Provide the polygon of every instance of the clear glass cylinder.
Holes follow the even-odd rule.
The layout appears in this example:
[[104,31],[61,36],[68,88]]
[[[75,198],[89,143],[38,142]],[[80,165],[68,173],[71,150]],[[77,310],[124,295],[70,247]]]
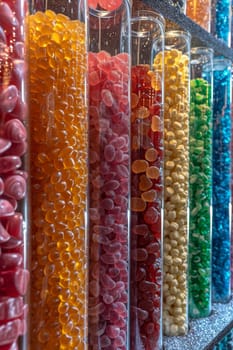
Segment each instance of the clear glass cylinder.
[[30,307],[30,348],[34,350],[44,349],[87,349],[87,263],[86,214],[88,166],[87,168],[88,148],[87,136],[88,132],[86,91],[87,62],[86,25],[85,4],[78,1],[45,1],[47,2],[36,1],[31,3],[31,11],[28,19],[29,31],[29,60],[30,126],[31,162],[31,252],[32,260]]
[[129,247],[130,159],[130,10],[128,0],[117,1],[99,2],[89,9],[89,50],[88,54],[89,70],[89,116],[90,120],[89,135],[89,244],[89,328],[89,350],[95,350],[105,348],[118,349],[127,349],[129,336]]
[[163,184],[163,62],[164,40],[164,19],[158,13],[150,11],[140,11],[131,21],[132,57],[131,80],[131,211],[131,259],[130,292],[131,311],[130,350],[136,350],[142,347],[149,350],[162,349],[162,237],[162,206]]
[[211,33],[217,38],[221,40],[227,44],[229,47],[231,44],[231,0],[215,0],[214,2],[214,6],[212,11],[211,28]]
[[215,58],[213,69],[214,88],[213,99],[213,226],[212,268],[213,302],[227,302],[231,294],[230,282],[231,278],[230,267],[231,239],[231,61],[226,59],[221,59]]
[[163,320],[164,334],[169,336],[186,334],[188,329],[188,316],[187,312],[188,294],[187,282],[188,266],[188,205],[189,197],[188,193],[189,175],[189,89],[190,71],[189,67],[190,55],[190,37],[189,33],[181,31],[168,31],[165,35],[164,68],[164,187],[164,263],[163,286]]
[[211,269],[212,225],[212,117],[213,95],[213,50],[207,48],[199,47],[191,49],[190,72],[191,76],[190,87],[190,134],[189,145],[190,149],[189,204],[190,209],[189,220],[189,281],[188,285],[189,289],[189,314],[190,318],[207,317],[211,311],[211,298],[212,280]]
[[23,349],[27,341],[28,286],[29,278],[28,250],[29,244],[29,193],[28,140],[29,136],[28,123],[27,65],[26,52],[26,33],[25,20],[28,10],[28,2],[23,0],[7,1],[0,1],[0,121],[0,224],[0,349]]
[[201,0],[203,1],[195,0],[187,0],[186,5],[186,15],[203,28],[207,31],[210,32],[211,28],[211,4],[212,6],[211,0]]

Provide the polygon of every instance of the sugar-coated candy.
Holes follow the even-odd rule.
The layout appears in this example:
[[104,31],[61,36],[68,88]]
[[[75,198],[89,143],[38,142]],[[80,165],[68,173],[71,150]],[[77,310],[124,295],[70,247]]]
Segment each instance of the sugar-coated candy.
[[[101,348],[114,349],[126,346],[126,337],[122,336],[127,330],[128,311],[127,307],[128,293],[128,226],[127,215],[129,204],[129,177],[130,173],[129,164],[129,118],[128,75],[127,68],[129,64],[129,59],[128,55],[121,54],[113,56],[103,50],[97,53],[89,52],[89,75],[91,83],[89,91],[90,101],[89,105],[90,111],[90,154],[92,155],[90,165],[90,207],[89,211],[90,243],[90,256],[89,301],[93,301],[89,309],[89,320],[96,329],[101,330],[101,334],[94,334],[90,328],[89,332],[90,346],[92,350]],[[92,294],[97,295],[98,290],[98,298],[92,300]],[[97,320],[92,319],[94,315],[99,315]],[[107,326],[102,328],[102,323]],[[117,329],[116,335],[113,331]]]

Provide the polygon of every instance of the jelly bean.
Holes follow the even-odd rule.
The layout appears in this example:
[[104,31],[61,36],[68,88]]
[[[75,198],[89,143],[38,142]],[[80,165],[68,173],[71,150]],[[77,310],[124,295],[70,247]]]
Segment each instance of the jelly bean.
[[[29,48],[29,65],[34,68],[29,70],[29,81],[31,128],[30,142],[31,186],[32,265],[31,290],[31,328],[33,332],[30,337],[30,348],[49,349],[53,348],[76,349],[83,350],[86,346],[86,326],[87,322],[86,303],[87,260],[85,235],[87,179],[87,114],[85,96],[86,85],[85,81],[87,69],[86,56],[85,24],[78,20],[73,20],[59,12],[59,4],[57,14],[51,10],[44,11],[36,11],[28,17],[29,31],[29,41],[34,43]],[[94,249],[99,246],[97,235],[102,234],[98,226],[95,235]],[[95,263],[101,255],[97,248],[92,250]],[[93,317],[99,314],[94,308],[92,313]],[[98,151],[98,141],[95,137],[96,146],[94,150]],[[94,274],[98,274],[98,264],[97,266]],[[91,87],[98,91],[96,85]],[[104,129],[107,125],[98,126]],[[38,307],[42,310],[38,314]],[[48,281],[45,287],[44,281]]]
[[12,216],[14,213],[14,209],[10,202],[9,201],[4,199],[0,199],[0,218],[9,217],[7,216]]
[[0,257],[0,262],[2,270],[10,269],[21,265],[23,260],[21,255],[20,254],[12,253],[2,253]]
[[14,25],[16,24],[16,20],[11,9],[6,2],[1,2],[0,7],[0,22],[4,27],[8,27],[10,25]]
[[10,321],[1,325],[0,326],[0,346],[3,346],[13,342],[16,341],[21,332],[21,322],[19,319],[15,319],[17,320]]
[[17,118],[22,121],[26,121],[27,119],[28,112],[28,108],[26,104],[19,95],[14,108],[10,113],[6,114],[6,120],[7,118],[10,119]]
[[13,343],[9,345],[10,344],[2,346],[1,345],[1,350],[18,350],[18,346],[17,342],[15,342]]
[[13,171],[17,169],[22,165],[22,161],[21,161],[20,157],[11,155],[13,156],[4,156],[0,157],[0,173],[7,173]]
[[10,148],[12,143],[11,142],[11,141],[7,139],[1,138],[0,141],[0,154],[4,153],[4,152]]
[[15,298],[1,297],[0,300],[0,320],[5,322],[6,321],[17,318],[21,317],[23,313],[23,298],[19,296],[20,297]]
[[5,179],[5,183],[4,194],[17,200],[23,199],[26,193],[26,183],[25,178],[19,175],[13,175],[11,176],[10,176]]
[[3,90],[0,94],[0,109],[2,113],[7,113],[12,112],[16,105],[16,104],[18,97],[18,92],[17,88],[13,85],[9,85],[8,87]]
[[1,271],[0,274],[0,290],[2,295],[6,296],[6,295],[14,297],[25,295],[27,289],[29,278],[29,272],[26,270],[19,268],[18,268],[14,270]]
[[[91,312],[96,308],[100,300],[106,306],[101,313],[99,318],[95,322],[98,330],[101,323],[107,324],[102,334],[96,339],[90,330],[89,337],[92,350],[100,346],[115,349],[114,338],[108,332],[109,327],[116,327],[120,330],[116,336],[120,336],[120,331],[126,331],[128,313],[127,307],[128,293],[128,228],[127,215],[129,203],[129,122],[128,74],[123,78],[123,69],[125,72],[125,65],[129,65],[128,56],[111,57],[105,50],[95,54],[89,53],[89,62],[90,72],[102,78],[102,85],[95,85],[95,92],[91,86],[89,91],[90,101],[90,108],[92,112],[90,116],[90,150],[93,155],[90,167],[90,175],[92,179],[90,183],[90,192],[91,196],[90,205],[90,249],[91,253],[90,260],[90,281],[91,285],[99,284],[99,298]],[[97,267],[93,263],[98,254],[92,251],[99,251],[98,261],[99,267],[99,273],[91,271]],[[96,245],[96,234],[98,234],[98,245]],[[94,321],[89,316],[89,320]],[[128,340],[124,339],[124,344]]]
[[5,123],[4,128],[4,134],[5,138],[17,143],[23,141],[25,141],[27,136],[27,132],[24,126],[20,120],[18,119],[12,119]]
[[10,239],[11,236],[10,235],[3,225],[2,225],[0,221],[0,244],[6,242]]

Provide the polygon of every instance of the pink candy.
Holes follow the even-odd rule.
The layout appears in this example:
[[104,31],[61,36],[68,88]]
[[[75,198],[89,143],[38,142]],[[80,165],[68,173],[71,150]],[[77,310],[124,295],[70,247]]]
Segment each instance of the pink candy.
[[24,57],[24,21],[27,9],[27,2],[23,0],[5,0],[0,2],[0,118],[1,122],[0,133],[0,346],[1,350],[18,350],[18,337],[26,333],[26,321],[27,307],[24,303],[23,297],[27,292],[29,277],[29,271],[24,268],[24,237],[23,224],[26,219],[24,215],[25,204],[21,202],[26,198],[27,186],[27,172],[22,169],[25,163],[23,158],[27,150],[27,132],[24,122],[27,118],[27,106],[25,99],[26,63]]
[[[128,260],[128,228],[129,186],[129,155],[130,151],[129,136],[130,125],[129,108],[128,72],[129,56],[121,54],[113,57],[104,50],[96,54],[90,52],[89,57],[90,97],[90,153],[91,157],[90,166],[90,248],[90,280],[89,319],[98,331],[94,333],[90,330],[90,350],[102,348],[108,350],[126,349],[127,342],[126,337],[128,314],[127,304],[128,300]],[[97,320],[92,317],[98,315]]]

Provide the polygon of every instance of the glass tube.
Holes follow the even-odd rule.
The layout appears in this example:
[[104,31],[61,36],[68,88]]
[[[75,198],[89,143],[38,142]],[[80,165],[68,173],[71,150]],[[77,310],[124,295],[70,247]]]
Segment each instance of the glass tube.
[[164,334],[169,336],[186,334],[188,329],[188,316],[187,312],[188,296],[187,282],[188,264],[188,202],[189,198],[188,194],[189,172],[189,84],[190,74],[189,67],[190,45],[190,37],[189,33],[181,31],[168,31],[165,35],[164,68],[164,160],[164,251],[163,304],[163,320]]
[[106,348],[117,349],[127,349],[129,341],[129,241],[130,165],[130,18],[129,2],[125,0],[117,1],[100,1],[89,8],[89,51],[88,55],[89,67],[89,115],[90,119],[89,138],[89,240],[90,247],[89,254],[89,349],[94,350]]
[[192,318],[207,317],[211,310],[211,265],[212,219],[212,116],[213,94],[213,49],[199,47],[191,49],[190,74],[191,72],[190,93],[190,137],[189,141],[190,149],[190,180],[189,182],[190,208],[189,223],[190,221],[189,236],[189,316]]
[[162,206],[163,184],[163,75],[164,25],[164,19],[158,13],[150,11],[139,11],[136,16],[131,19],[132,53],[131,84],[131,175],[131,267],[130,290],[131,312],[130,349],[135,350],[143,348],[150,350],[162,349],[162,292],[161,288],[162,282]]
[[231,135],[231,61],[224,59],[220,59],[214,58],[214,78],[213,111],[213,234],[212,269],[213,299],[214,302],[226,302],[229,300],[231,291],[230,286],[230,268],[231,224]]
[[29,135],[28,124],[27,66],[26,51],[26,33],[25,20],[28,10],[28,2],[23,0],[9,1],[0,1],[0,121],[0,200],[0,349],[23,349],[27,341],[27,327],[29,267],[28,263],[29,249],[29,194],[28,139]]
[[221,40],[227,44],[229,47],[231,44],[231,0],[215,0],[214,3],[214,7],[212,12],[211,27],[211,33],[217,38]]
[[87,142],[87,133],[88,129],[87,116],[86,85],[87,65],[86,26],[85,5],[77,1],[48,1],[44,2],[36,1],[31,3],[31,12],[28,19],[29,29],[29,61],[30,67],[29,74],[31,149],[31,210],[32,216],[31,234],[32,244],[31,248],[32,266],[30,309],[30,348],[34,350],[68,349],[86,349],[87,325],[87,249],[86,228],[87,178],[88,171],[87,164],[88,147]]
[[190,18],[196,23],[209,32],[210,32],[211,28],[211,0],[204,0],[198,1],[200,0],[187,0],[186,5],[186,15]]

